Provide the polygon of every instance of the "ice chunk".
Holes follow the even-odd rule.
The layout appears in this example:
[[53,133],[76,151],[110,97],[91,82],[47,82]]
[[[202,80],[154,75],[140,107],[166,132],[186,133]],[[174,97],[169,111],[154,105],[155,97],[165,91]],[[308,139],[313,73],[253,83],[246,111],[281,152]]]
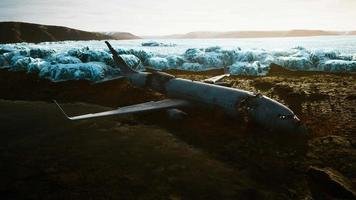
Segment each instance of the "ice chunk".
[[149,66],[155,69],[163,70],[168,68],[169,66],[168,62],[166,58],[157,57],[153,57],[151,58],[150,58],[148,62]]
[[72,64],[81,63],[81,60],[79,58],[71,56],[65,53],[66,54],[61,53],[63,54],[58,54],[49,59],[48,59],[51,63],[56,64],[56,63],[63,64]]
[[71,56],[79,58],[83,63],[90,62],[102,62],[111,57],[107,52],[99,50],[91,50],[87,47],[80,49],[72,49],[68,51],[68,54]]
[[127,65],[132,68],[136,70],[144,69],[143,68],[143,67],[139,58],[134,55],[126,54],[125,55],[121,55],[121,56]]
[[169,67],[172,68],[178,68],[183,65],[183,64],[185,61],[183,57],[178,55],[170,55],[166,57],[168,64]]
[[202,54],[196,57],[195,60],[202,65],[206,66],[208,68],[218,68],[224,66],[224,64],[223,55],[221,53],[209,52],[208,53]]
[[35,58],[44,58],[49,56],[55,52],[55,50],[47,49],[43,49],[37,48],[35,49],[30,49],[29,54],[30,57]]
[[39,73],[40,77],[46,78],[57,81],[70,80],[76,80],[83,79],[96,81],[101,79],[110,74],[110,70],[105,64],[97,62],[89,62],[87,63],[69,64],[65,64],[45,65],[45,66],[41,68]]
[[31,63],[35,61],[36,60],[30,57],[27,57],[19,56],[15,58],[17,59],[15,60],[14,58],[13,62],[14,62],[11,68],[11,70],[16,71],[27,71],[30,64]]
[[356,61],[352,61],[338,60],[328,60],[321,66],[321,70],[325,71],[336,72],[356,72]]
[[16,48],[12,46],[6,45],[2,45],[0,48],[0,54],[9,53],[7,52],[12,52],[16,51]]
[[218,46],[213,46],[215,47],[209,47],[205,49],[205,52],[220,52],[218,51],[222,50],[222,48]]
[[187,49],[185,53],[184,54],[185,59],[186,59],[192,62],[196,61],[196,59],[204,54],[204,52],[199,49],[193,48],[191,49]]
[[276,64],[283,66],[290,69],[297,70],[309,70],[317,66],[313,66],[313,64],[308,58],[304,57],[296,57],[290,56],[292,57],[278,57],[275,61]]
[[243,75],[255,75],[255,76],[264,74],[267,71],[263,69],[258,61],[256,61],[252,63],[246,62],[237,62],[230,66],[229,65],[229,69],[230,73],[234,74]]
[[32,73],[39,73],[42,68],[50,65],[51,64],[47,62],[40,59],[35,59],[28,65],[27,70],[27,72]]
[[135,57],[139,58],[143,65],[148,65],[149,59],[155,55],[151,52],[147,52],[143,50],[139,50],[131,49],[128,50],[121,48],[115,50],[120,54],[118,55],[123,55],[127,54],[137,56]]
[[172,44],[172,43],[167,44],[159,42],[153,41],[147,41],[149,42],[145,42],[141,43],[141,46],[154,47],[171,47],[176,46],[176,44]]

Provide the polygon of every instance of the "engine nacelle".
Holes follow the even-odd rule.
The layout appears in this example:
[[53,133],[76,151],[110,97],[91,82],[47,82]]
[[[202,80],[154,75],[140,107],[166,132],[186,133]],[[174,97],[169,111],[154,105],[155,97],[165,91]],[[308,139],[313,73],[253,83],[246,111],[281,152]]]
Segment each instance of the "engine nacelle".
[[186,118],[187,117],[187,113],[184,112],[178,109],[167,109],[169,110],[165,110],[167,111],[167,115],[168,115],[170,119],[177,120],[182,120]]

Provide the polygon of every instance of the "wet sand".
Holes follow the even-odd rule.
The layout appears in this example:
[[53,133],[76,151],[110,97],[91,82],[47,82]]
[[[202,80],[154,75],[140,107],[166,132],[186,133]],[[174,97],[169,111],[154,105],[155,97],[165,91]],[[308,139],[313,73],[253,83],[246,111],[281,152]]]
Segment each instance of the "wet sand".
[[[57,99],[70,114],[83,114],[89,112],[108,110],[113,107],[126,105],[165,98],[162,95],[130,86],[127,82],[121,81],[92,85],[86,81],[71,81],[59,83],[38,79],[36,75],[3,71],[0,72],[0,121],[0,167],[1,171],[0,192],[1,199],[131,199],[296,199],[334,197],[318,180],[311,180],[307,172],[310,166],[329,167],[337,171],[347,178],[354,190],[356,183],[356,93],[356,84],[355,75],[305,72],[289,72],[275,66],[268,77],[257,77],[233,76],[227,79],[228,83],[235,87],[261,93],[285,103],[306,123],[310,134],[306,139],[280,133],[271,133],[249,125],[226,118],[219,113],[203,110],[192,110],[188,118],[180,121],[173,121],[168,119],[165,112],[151,113],[76,122],[67,121],[53,104],[50,99]],[[221,72],[217,70],[203,73],[170,72],[180,77],[200,80]]]

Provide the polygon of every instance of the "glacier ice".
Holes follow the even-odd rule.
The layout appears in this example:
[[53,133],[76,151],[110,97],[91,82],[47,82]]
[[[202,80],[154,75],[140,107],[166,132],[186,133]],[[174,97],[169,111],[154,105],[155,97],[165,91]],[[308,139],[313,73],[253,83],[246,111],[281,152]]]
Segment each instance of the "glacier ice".
[[64,64],[72,64],[81,63],[81,60],[79,58],[71,56],[72,55],[64,54],[58,54],[49,59],[47,60],[53,64],[57,63]]
[[117,54],[124,55],[133,55],[140,59],[143,65],[148,65],[149,59],[150,58],[154,56],[155,55],[151,52],[149,52],[142,50],[131,49],[127,50],[122,48],[116,48],[118,49],[114,49],[119,53]]
[[141,43],[141,46],[154,47],[172,47],[176,46],[176,44],[170,43],[168,44],[160,42],[152,41],[149,41]]
[[[270,64],[274,63],[295,70],[345,72],[356,72],[356,54],[347,54],[334,50],[310,50],[303,47],[298,47],[285,50],[245,49],[237,47],[232,49],[226,49],[219,46],[214,46],[203,48],[188,48],[184,51],[180,53],[172,53],[166,52],[167,48],[159,45],[154,49],[161,48],[162,51],[150,51],[150,45],[140,45],[148,47],[134,46],[131,48],[116,48],[117,52],[121,55],[123,59],[129,66],[138,70],[142,70],[147,66],[158,70],[175,69],[179,69],[197,71],[226,67],[228,67],[231,74],[254,75],[262,75],[267,74]],[[0,68],[7,68],[13,71],[24,71],[34,73],[38,73],[40,77],[46,78],[54,81],[75,80],[82,79],[96,81],[119,73],[119,69],[117,69],[109,51],[104,47],[87,47],[85,42],[81,41],[77,42],[70,41],[64,42],[42,43],[38,45],[24,43],[14,44],[0,44]],[[94,43],[102,43],[102,41],[90,41]]]
[[320,70],[324,71],[341,72],[356,72],[356,61],[352,61],[338,60],[328,60],[322,65]]
[[139,58],[134,55],[128,54],[123,54],[125,55],[121,55],[121,56],[127,65],[136,70],[142,70],[144,68]]
[[149,66],[151,66],[156,69],[164,70],[168,68],[168,62],[166,58],[158,57],[152,57],[150,58],[149,58],[148,62]]
[[69,64],[61,64],[49,65],[45,65],[41,67],[39,73],[40,77],[47,78],[56,81],[70,80],[74,80],[83,79],[96,81],[102,79],[107,75],[111,74],[108,69],[104,63],[96,62],[87,62],[89,63]]

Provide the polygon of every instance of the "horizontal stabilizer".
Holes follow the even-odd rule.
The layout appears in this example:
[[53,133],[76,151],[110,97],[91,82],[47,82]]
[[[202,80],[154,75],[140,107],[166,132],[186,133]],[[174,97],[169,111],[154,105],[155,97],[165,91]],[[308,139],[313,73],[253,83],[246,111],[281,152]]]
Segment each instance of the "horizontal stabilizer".
[[106,78],[95,82],[92,84],[97,84],[106,82],[111,81],[123,79],[127,78],[124,76],[116,76],[118,77],[114,77]]
[[214,84],[220,81],[226,77],[228,77],[231,75],[229,74],[225,74],[217,76],[216,76],[206,79],[202,80],[202,82],[213,84]]

